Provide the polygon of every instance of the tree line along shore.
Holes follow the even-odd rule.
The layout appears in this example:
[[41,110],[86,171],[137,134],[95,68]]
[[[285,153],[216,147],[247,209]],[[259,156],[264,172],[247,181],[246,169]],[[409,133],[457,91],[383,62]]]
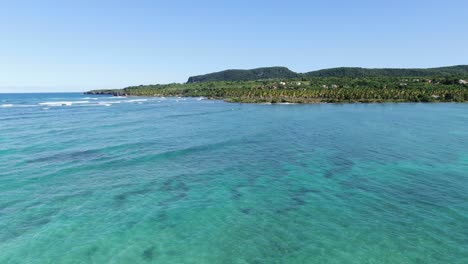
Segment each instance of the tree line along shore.
[[133,86],[121,89],[109,90],[91,90],[85,94],[105,94],[117,96],[171,96],[194,97],[206,97],[212,99],[221,99],[230,102],[259,103],[356,103],[399,102],[468,102],[468,74],[463,76],[403,77],[305,77],[285,79],[246,80],[224,81],[211,81],[163,84]]
[[87,93],[94,94],[104,94],[138,96],[169,96],[204,97],[216,99],[221,99],[232,102],[261,103],[318,103],[325,102],[329,103],[378,102],[464,102],[468,101],[468,65],[458,65],[446,67],[419,69],[403,69],[391,68],[375,69],[351,67],[345,67],[326,69],[302,73],[297,73],[285,67],[266,67],[247,70],[228,70],[189,77],[186,83],[178,83],[134,86],[115,90],[94,90]]

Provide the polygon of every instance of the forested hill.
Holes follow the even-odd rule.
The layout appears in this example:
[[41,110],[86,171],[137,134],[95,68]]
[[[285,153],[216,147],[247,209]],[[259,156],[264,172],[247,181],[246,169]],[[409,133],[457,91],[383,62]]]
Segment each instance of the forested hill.
[[246,81],[251,80],[274,79],[285,79],[296,78],[300,76],[300,74],[294,72],[285,67],[266,67],[264,68],[259,68],[248,70],[227,70],[208,74],[189,77],[187,84],[188,83],[206,82],[213,81]]
[[464,75],[468,74],[468,65],[458,65],[460,66],[441,67],[437,68],[417,69],[403,69],[391,68],[375,69],[352,67],[346,67],[326,69],[305,73],[304,75],[308,77],[402,77],[400,76],[409,77],[441,76],[452,75]]
[[310,77],[396,77],[400,76],[411,77],[437,76],[468,75],[468,65],[460,65],[458,66],[442,67],[438,68],[416,69],[393,69],[391,68],[375,69],[352,67],[345,67],[326,69],[304,73],[296,73],[285,67],[270,67],[247,70],[227,70],[203,75],[193,76],[188,79],[188,83],[193,83],[215,81],[244,81],[253,80],[276,79],[287,79],[305,77],[305,78]]

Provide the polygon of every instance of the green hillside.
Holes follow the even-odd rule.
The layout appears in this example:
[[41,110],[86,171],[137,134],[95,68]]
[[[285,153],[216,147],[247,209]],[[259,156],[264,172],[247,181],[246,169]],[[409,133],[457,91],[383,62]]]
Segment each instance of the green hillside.
[[403,69],[391,68],[373,69],[353,67],[345,67],[326,69],[305,73],[304,76],[309,77],[396,77],[400,76],[411,77],[439,76],[460,75],[464,75],[468,74],[468,65],[459,65],[461,66],[442,67],[438,68],[418,69]]
[[375,69],[352,67],[345,67],[326,69],[304,73],[296,73],[285,67],[269,67],[246,70],[227,70],[203,75],[193,76],[188,79],[187,83],[193,83],[219,81],[244,81],[257,80],[280,79],[305,78],[318,77],[403,77],[449,76],[460,76],[468,74],[468,65],[461,65],[457,66],[421,69],[403,69],[389,68]]
[[274,79],[281,79],[285,78],[289,79],[298,77],[300,75],[284,67],[266,67],[262,68],[258,68],[249,70],[227,70],[208,74],[189,77],[187,83],[193,83],[213,81],[246,81],[251,80]]

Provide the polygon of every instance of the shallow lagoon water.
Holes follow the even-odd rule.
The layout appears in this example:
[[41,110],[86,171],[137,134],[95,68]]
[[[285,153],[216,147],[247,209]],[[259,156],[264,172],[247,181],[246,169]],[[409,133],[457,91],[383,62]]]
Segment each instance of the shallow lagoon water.
[[2,94],[0,98],[0,263],[468,263],[468,110],[468,104],[353,104],[275,105],[235,104],[192,98],[122,98],[73,94],[34,94],[12,95]]

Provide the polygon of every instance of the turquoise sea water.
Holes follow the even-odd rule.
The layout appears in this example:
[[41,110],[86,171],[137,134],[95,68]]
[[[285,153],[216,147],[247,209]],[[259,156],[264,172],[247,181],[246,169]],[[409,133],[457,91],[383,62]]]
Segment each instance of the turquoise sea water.
[[468,263],[468,104],[370,104],[270,105],[236,104],[192,98],[123,98],[74,94],[38,94],[4,95],[0,96],[0,263]]

